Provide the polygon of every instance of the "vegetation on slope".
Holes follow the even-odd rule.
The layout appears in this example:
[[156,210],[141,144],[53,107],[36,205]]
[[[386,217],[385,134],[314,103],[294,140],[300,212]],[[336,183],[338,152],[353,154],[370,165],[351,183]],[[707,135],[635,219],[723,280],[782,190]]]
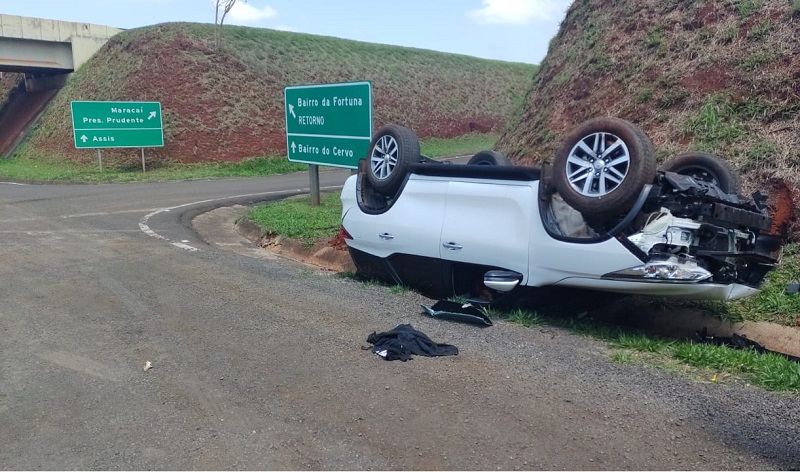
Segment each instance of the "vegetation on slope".
[[6,73],[0,73],[0,111],[3,105],[11,95],[14,90],[16,89],[23,77],[23,74],[4,72]]
[[[147,151],[153,159],[171,159],[185,162],[236,160],[273,153],[284,154],[286,148],[283,87],[290,85],[368,80],[373,82],[374,128],[391,121],[413,128],[420,137],[454,137],[474,131],[498,131],[532,79],[536,66],[496,61],[416,49],[379,45],[319,36],[226,25],[225,40],[220,50],[214,46],[213,25],[174,23],[125,31],[112,38],[89,62],[80,68],[54,101],[26,145],[18,152],[24,156],[43,153],[76,160],[92,161],[93,152],[73,150],[69,102],[75,100],[106,100],[161,101],[164,112],[165,147]],[[104,151],[118,159],[136,160],[137,151]]]
[[512,117],[498,145],[518,162],[531,164],[551,160],[562,137],[570,128],[591,117],[609,115],[624,118],[643,127],[655,144],[660,161],[683,151],[698,150],[720,154],[743,174],[747,193],[760,188],[779,192],[796,202],[800,143],[800,53],[796,39],[800,34],[800,3],[796,0],[652,0],[632,1],[576,0],[571,6],[529,91],[520,113]]

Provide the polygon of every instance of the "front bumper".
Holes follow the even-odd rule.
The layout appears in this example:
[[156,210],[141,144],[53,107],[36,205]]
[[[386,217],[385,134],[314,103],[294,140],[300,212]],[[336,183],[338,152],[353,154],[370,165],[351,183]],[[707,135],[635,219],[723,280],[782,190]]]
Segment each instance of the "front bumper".
[[697,283],[678,283],[661,280],[645,281],[635,281],[582,278],[572,277],[559,281],[556,285],[634,295],[638,295],[711,300],[733,300],[747,297],[757,294],[760,290],[746,285],[735,283],[728,284],[708,283],[701,282]]

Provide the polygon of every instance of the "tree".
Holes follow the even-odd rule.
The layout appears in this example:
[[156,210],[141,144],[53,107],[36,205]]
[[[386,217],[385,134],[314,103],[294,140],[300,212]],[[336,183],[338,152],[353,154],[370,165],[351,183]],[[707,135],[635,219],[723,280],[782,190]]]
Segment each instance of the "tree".
[[222,28],[225,18],[232,8],[236,4],[237,0],[214,0],[215,6],[215,37],[217,49],[222,45]]

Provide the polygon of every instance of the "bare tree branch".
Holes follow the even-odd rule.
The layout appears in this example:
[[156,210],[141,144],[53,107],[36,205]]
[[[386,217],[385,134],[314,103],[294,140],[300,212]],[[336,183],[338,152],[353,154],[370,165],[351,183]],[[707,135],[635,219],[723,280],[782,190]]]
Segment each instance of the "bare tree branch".
[[[217,49],[222,45],[222,28],[226,16],[231,10],[238,0],[215,0],[215,26],[216,32],[215,36]],[[220,11],[222,12],[220,16]]]

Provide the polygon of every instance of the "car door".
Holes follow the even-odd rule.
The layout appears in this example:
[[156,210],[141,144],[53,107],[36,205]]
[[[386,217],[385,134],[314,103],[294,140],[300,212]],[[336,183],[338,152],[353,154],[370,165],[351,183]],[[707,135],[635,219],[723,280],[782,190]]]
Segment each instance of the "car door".
[[447,181],[412,175],[394,205],[385,212],[375,218],[375,234],[380,251],[385,257],[397,254],[418,256],[439,259],[439,242],[447,189]]
[[454,180],[449,183],[439,250],[442,259],[451,261],[490,266],[511,270],[524,274],[528,273],[529,240],[531,228],[531,220],[537,200],[534,187],[527,182],[505,181],[488,182],[484,181]]

